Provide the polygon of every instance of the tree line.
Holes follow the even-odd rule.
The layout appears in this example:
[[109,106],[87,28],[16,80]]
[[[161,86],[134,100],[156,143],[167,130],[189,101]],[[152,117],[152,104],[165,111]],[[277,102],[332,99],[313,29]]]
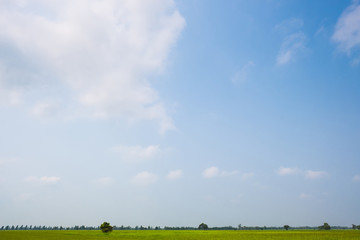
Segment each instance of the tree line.
[[[134,227],[121,225],[122,226],[111,226],[113,230],[279,230],[283,229],[288,230],[316,230],[345,229],[349,229],[360,230],[360,225],[355,225],[353,223],[351,227],[341,226],[331,226],[327,223],[317,227],[307,226],[292,227],[288,225],[284,225],[283,227],[271,226],[243,226],[240,224],[236,227],[230,226],[216,227],[208,227],[208,224],[202,223],[197,227],[192,227],[186,226],[176,227],[166,226],[162,227],[158,226],[145,226],[139,225]],[[0,230],[100,230],[101,226],[94,227],[94,226],[77,225],[70,227],[56,226],[34,225],[8,225],[6,226],[1,226]]]

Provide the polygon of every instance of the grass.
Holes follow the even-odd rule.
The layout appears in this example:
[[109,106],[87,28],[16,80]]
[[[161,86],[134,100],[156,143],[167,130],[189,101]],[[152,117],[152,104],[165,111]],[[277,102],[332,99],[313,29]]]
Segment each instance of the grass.
[[249,231],[233,231],[221,230],[217,231],[213,230],[208,231],[180,230],[181,231],[173,230],[138,230],[122,231],[124,230],[114,231],[109,234],[105,234],[97,230],[92,230],[88,231],[84,230],[73,231],[67,230],[22,230],[20,231],[13,230],[9,231],[0,231],[0,240],[103,240],[114,240],[118,239],[125,240],[134,240],[138,239],[153,240],[238,240],[319,240],[360,240],[360,231],[352,230],[339,230],[323,231],[311,230],[307,231],[303,230],[285,231],[278,230],[276,231],[257,231],[253,230]]

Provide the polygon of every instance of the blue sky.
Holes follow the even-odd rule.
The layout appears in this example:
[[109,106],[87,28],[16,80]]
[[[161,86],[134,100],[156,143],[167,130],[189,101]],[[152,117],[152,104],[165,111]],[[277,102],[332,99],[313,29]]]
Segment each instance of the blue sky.
[[95,226],[106,220],[115,225],[194,226],[204,221],[210,226],[244,225],[275,226],[317,226],[327,222],[331,225],[359,224],[360,174],[360,4],[356,1],[177,1],[164,0],[143,1],[0,1],[0,203],[2,207],[0,225],[82,225]]

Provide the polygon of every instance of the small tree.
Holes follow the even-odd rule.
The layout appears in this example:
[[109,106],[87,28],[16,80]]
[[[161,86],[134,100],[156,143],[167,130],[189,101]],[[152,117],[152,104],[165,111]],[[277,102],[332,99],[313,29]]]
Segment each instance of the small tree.
[[101,229],[103,233],[107,233],[111,232],[113,228],[110,224],[111,223],[105,222],[102,224],[101,223],[100,229]]
[[201,229],[205,230],[208,229],[208,225],[204,223],[201,223],[198,228]]
[[330,230],[331,228],[329,224],[325,222],[322,226],[319,226],[319,230]]
[[285,230],[288,230],[290,226],[288,225],[284,225]]

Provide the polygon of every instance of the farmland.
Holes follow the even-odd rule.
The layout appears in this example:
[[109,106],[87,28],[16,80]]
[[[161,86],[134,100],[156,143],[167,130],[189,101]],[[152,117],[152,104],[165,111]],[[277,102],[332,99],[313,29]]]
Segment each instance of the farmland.
[[194,230],[161,230],[157,231],[153,230],[129,230],[131,231],[116,230],[109,234],[105,234],[100,231],[94,230],[75,231],[71,230],[40,230],[24,230],[20,231],[0,231],[0,239],[5,240],[86,240],[116,239],[129,240],[137,239],[156,240],[186,240],[213,240],[217,239],[232,240],[266,240],[264,239],[279,240],[356,240],[360,239],[360,231],[354,230],[333,230],[329,231],[307,230],[296,230],[286,231],[280,230],[274,231],[270,230],[262,231],[226,231],[224,230],[220,231],[210,230],[206,231]]

